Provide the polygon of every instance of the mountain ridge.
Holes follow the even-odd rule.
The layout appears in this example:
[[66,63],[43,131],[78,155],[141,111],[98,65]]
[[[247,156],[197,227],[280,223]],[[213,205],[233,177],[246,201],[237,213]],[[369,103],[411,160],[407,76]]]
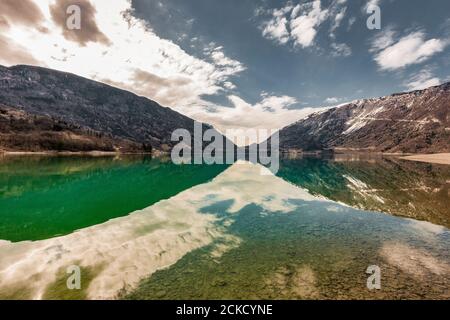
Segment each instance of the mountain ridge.
[[[194,120],[147,98],[107,84],[69,73],[36,66],[19,65],[6,67],[0,65],[0,149],[27,151],[55,150],[60,151],[105,151],[128,152],[169,151],[176,143],[169,138],[175,129],[187,129],[193,138]],[[398,153],[429,153],[450,151],[450,82],[420,90],[397,93],[377,98],[361,99],[316,112],[279,130],[281,152],[302,152],[330,150],[337,151],[356,151]],[[212,126],[203,124],[207,130]]]
[[[160,151],[168,151],[179,142],[171,141],[171,135],[174,130],[179,128],[186,129],[193,135],[194,120],[156,102],[150,99],[116,87],[70,73],[36,66],[18,65],[10,67],[0,66],[0,103],[3,107],[5,115],[12,109],[22,112],[21,121],[27,118],[28,127],[35,117],[45,117],[45,121],[55,123],[62,122],[67,125],[64,129],[71,133],[73,128],[86,139],[91,139],[85,132],[96,132],[103,139],[99,145],[108,145],[108,149],[119,151],[123,148],[127,149],[144,151],[150,149]],[[29,128],[33,133],[32,142],[25,140],[7,144],[3,143],[3,148],[7,150],[14,149],[25,149],[30,145],[34,146],[30,151],[39,151],[47,148],[48,142],[37,141],[42,132],[38,126],[37,131]],[[84,151],[88,147],[70,143],[73,147],[69,151],[76,151],[79,147]],[[5,125],[3,129],[3,135],[10,129]],[[16,121],[17,117],[11,116],[8,121]],[[213,128],[207,124],[202,124],[206,128]],[[67,150],[64,147],[56,150]]]
[[408,92],[396,93],[383,97],[357,100],[311,114],[280,130],[280,149],[285,152],[298,152],[327,150],[342,151],[361,151],[403,153],[419,153],[448,152],[450,148],[450,120],[449,116],[450,104],[450,82],[436,86]]

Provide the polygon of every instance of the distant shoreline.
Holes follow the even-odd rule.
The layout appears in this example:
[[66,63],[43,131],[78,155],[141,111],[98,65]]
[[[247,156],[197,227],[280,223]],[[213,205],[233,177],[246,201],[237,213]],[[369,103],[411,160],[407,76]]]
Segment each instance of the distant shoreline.
[[401,157],[400,159],[404,159],[405,160],[422,162],[438,164],[450,165],[450,153],[438,153],[434,154],[419,154]]
[[122,153],[124,152],[104,151],[0,151],[0,156],[3,155],[38,155],[61,156],[81,155],[90,156],[107,156],[128,155],[147,155],[158,156],[164,154],[163,152],[128,152]]
[[[85,156],[109,156],[132,155],[143,155],[160,156],[168,153],[160,151],[152,152],[132,152],[126,153],[110,151],[75,151],[77,152],[69,151],[8,151],[0,150],[0,156],[5,155],[36,155],[59,156],[74,156],[78,155]],[[399,153],[370,152],[371,155],[394,156],[399,158],[399,159],[411,161],[421,162],[437,164],[450,165],[450,153],[421,154]],[[341,152],[336,154],[340,155],[345,154],[363,154],[359,152],[349,152],[347,153]],[[318,155],[318,152],[305,152],[301,155]]]

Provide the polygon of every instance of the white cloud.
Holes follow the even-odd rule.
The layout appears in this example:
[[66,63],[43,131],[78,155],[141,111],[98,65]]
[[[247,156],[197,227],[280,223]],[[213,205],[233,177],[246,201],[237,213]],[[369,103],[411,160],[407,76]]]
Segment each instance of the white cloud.
[[225,81],[223,85],[224,85],[225,88],[231,90],[236,89],[236,85],[229,81]]
[[364,8],[364,12],[367,12],[367,8],[368,9],[374,6],[379,6],[381,2],[381,0],[370,0],[365,4]]
[[[147,97],[197,120],[209,123],[221,130],[228,128],[256,128],[278,129],[287,125],[314,111],[314,109],[291,110],[287,108],[299,102],[295,98],[282,95],[263,95],[258,103],[251,105],[229,91],[237,88],[232,79],[245,70],[245,66],[238,61],[227,56],[224,48],[212,42],[205,49],[202,59],[189,54],[173,42],[159,37],[146,22],[133,16],[130,0],[106,0],[90,1],[92,14],[91,27],[97,34],[83,33],[83,37],[70,35],[59,20],[53,19],[50,7],[67,0],[28,0],[34,2],[41,15],[39,28],[11,19],[7,20],[8,26],[1,29],[0,39],[9,50],[0,50],[0,62],[7,65],[19,63],[31,63],[63,71],[70,72],[119,87]],[[207,101],[202,97],[219,93],[228,95],[234,107],[224,107]],[[292,7],[284,9],[283,14],[292,11]],[[2,17],[3,12],[0,12],[0,22]]]
[[395,41],[396,32],[395,32],[391,26],[388,26],[385,30],[381,31],[372,41],[371,47],[369,51],[372,52],[376,52],[384,49],[392,45]]
[[346,57],[351,55],[352,53],[352,51],[350,47],[344,43],[332,43],[331,46],[333,50],[331,54],[334,56],[341,56]]
[[209,123],[214,123],[216,128],[222,132],[229,128],[236,129],[248,129],[252,128],[271,129],[280,129],[320,109],[314,108],[289,109],[289,107],[299,103],[295,98],[285,95],[279,96],[263,93],[259,102],[252,104],[235,95],[230,95],[228,98],[234,107],[229,108],[215,107],[213,112],[201,112],[199,109],[194,116],[202,121]]
[[[176,108],[180,106],[193,106],[202,101],[200,96],[215,94],[229,87],[229,79],[246,68],[241,63],[226,56],[221,48],[215,48],[208,59],[200,59],[190,55],[173,42],[157,36],[144,21],[136,18],[130,14],[132,4],[126,0],[109,1],[107,0],[91,1],[92,6],[95,6],[95,24],[110,42],[89,41],[81,45],[67,36],[68,30],[53,19],[50,6],[66,0],[34,0],[42,14],[44,20],[41,24],[48,32],[40,32],[36,28],[10,21],[10,27],[1,31],[14,41],[15,47],[21,47],[40,65],[64,71],[72,72],[82,76],[111,83],[153,99],[162,104]],[[0,51],[0,61],[6,65],[18,63],[17,59],[12,61]],[[153,82],[143,86],[141,81],[145,73],[146,79]],[[29,57],[24,63],[30,61]]]
[[343,19],[344,19],[347,8],[348,7],[343,7],[335,16],[334,21],[331,27],[330,32],[331,32],[330,35],[332,38],[335,38],[334,31],[340,26]]
[[330,104],[335,104],[339,102],[340,100],[339,98],[335,97],[328,97],[330,98],[326,98],[324,101],[325,103]]
[[312,45],[315,37],[317,33],[317,27],[326,19],[328,15],[328,9],[322,10],[321,7],[321,0],[316,0],[313,3],[299,4],[295,7],[293,14],[293,18],[290,22],[291,34],[296,44],[302,47],[308,47]]
[[412,77],[411,79],[404,83],[404,86],[409,90],[420,90],[425,89],[429,87],[438,85],[442,82],[440,78],[434,76],[431,71],[427,68],[425,68],[417,74]]
[[397,41],[393,41],[393,34],[388,33],[383,36],[376,38],[372,44],[371,51],[376,53],[374,58],[381,70],[396,70],[413,64],[417,64],[425,61],[435,54],[444,50],[448,43],[445,41],[438,39],[425,40],[425,33],[418,31],[420,32],[414,32],[401,38]]
[[284,15],[292,9],[292,5],[288,5],[280,9],[273,10],[272,14],[272,18],[268,21],[264,23],[263,34],[264,37],[274,40],[281,44],[284,44],[288,42],[290,36],[287,27],[288,20]]
[[316,37],[320,26],[328,19],[330,19],[329,37],[333,40],[332,46],[334,50],[332,56],[347,56],[351,54],[351,48],[345,44],[337,44],[334,39],[336,38],[335,32],[341,25],[346,15],[347,7],[343,6],[348,1],[344,0],[336,0],[326,9],[322,7],[321,0],[315,0],[305,3],[303,3],[293,6],[291,1],[287,2],[285,6],[279,9],[266,10],[259,8],[256,13],[257,16],[262,16],[269,13],[269,19],[261,24],[262,34],[265,38],[275,41],[276,43],[284,45],[290,43],[297,47],[306,48],[314,46]]
[[350,17],[348,20],[347,31],[351,31],[350,30],[356,21],[356,18],[354,17]]
[[23,23],[8,21],[9,27],[2,29],[0,40],[6,42],[5,47],[14,48],[15,55],[9,54],[13,49],[0,51],[0,62],[7,65],[19,63],[31,63],[69,72],[108,83],[134,92],[147,97],[200,121],[204,121],[223,129],[229,126],[234,128],[245,127],[271,127],[278,128],[298,119],[308,111],[290,110],[284,108],[296,103],[295,98],[284,96],[263,96],[260,102],[254,105],[247,104],[237,96],[229,96],[235,108],[223,107],[204,100],[201,96],[221,93],[230,94],[230,90],[237,89],[231,78],[245,70],[245,66],[238,61],[227,56],[224,52],[224,48],[212,42],[204,51],[204,60],[190,55],[171,41],[158,37],[146,23],[130,14],[131,4],[126,0],[118,0],[113,2],[106,0],[90,1],[95,7],[95,23],[98,28],[97,32],[102,32],[109,41],[96,42],[94,37],[86,36],[88,40],[81,45],[79,41],[73,41],[76,37],[65,36],[61,27],[51,18],[50,5],[63,0],[34,1],[42,15],[42,30],[47,28],[47,32],[42,32]]
[[221,72],[223,81],[225,81],[227,77],[240,73],[246,69],[239,61],[232,59],[226,56],[223,51],[223,47],[219,46],[221,47],[217,47],[210,51],[210,56],[216,67]]

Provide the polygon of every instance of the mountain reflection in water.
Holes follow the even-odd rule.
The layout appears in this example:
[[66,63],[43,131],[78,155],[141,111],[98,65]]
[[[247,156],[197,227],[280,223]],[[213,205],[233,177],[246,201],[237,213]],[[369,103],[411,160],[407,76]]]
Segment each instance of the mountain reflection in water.
[[280,169],[277,175],[287,181],[306,189],[313,194],[323,196],[329,199],[347,204],[354,207],[369,210],[373,210],[435,223],[450,228],[450,166],[423,163],[387,158],[359,155],[338,155],[334,159],[306,158],[281,159]]
[[[278,176],[260,174],[261,166],[242,162],[236,163],[208,182],[194,186],[166,200],[162,200],[142,210],[59,237],[44,240],[18,242],[0,241],[0,298],[113,298],[117,297],[137,299],[246,298],[313,299],[362,298],[449,298],[448,288],[450,283],[449,229],[435,224],[357,209],[325,198],[333,196],[332,191],[342,187],[350,200],[352,193],[361,194],[350,187],[363,183],[371,189],[382,185],[372,183],[366,177],[377,176],[390,178],[389,186],[393,186],[395,174],[388,175],[389,168],[399,166],[396,162],[376,166],[363,175],[365,164],[353,167],[350,163],[318,163],[306,159],[288,163],[284,160]],[[66,268],[74,263],[82,268],[83,289],[78,293],[65,288]],[[365,287],[368,275],[364,272],[369,265],[379,265],[382,271],[382,290],[370,291]],[[404,172],[412,171],[402,182],[413,181],[411,177],[420,174],[408,168]],[[311,192],[287,182],[288,177]],[[316,184],[320,185],[322,192],[312,189]],[[436,173],[435,187],[441,181]]]
[[0,159],[0,232],[0,239],[13,241],[36,240],[67,234],[76,230],[105,222],[110,219],[126,215],[136,210],[142,209],[198,184],[205,183],[227,168],[225,165],[207,166],[209,165],[181,166],[173,164],[169,158],[152,158],[143,156],[93,157],[6,156]]

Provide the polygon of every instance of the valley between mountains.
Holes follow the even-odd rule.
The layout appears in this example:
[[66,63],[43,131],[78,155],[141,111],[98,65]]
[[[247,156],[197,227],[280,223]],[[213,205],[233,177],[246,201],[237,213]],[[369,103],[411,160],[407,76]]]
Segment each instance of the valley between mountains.
[[[40,67],[20,65],[7,68],[0,65],[0,152],[90,152],[94,151],[124,153],[169,152],[176,143],[170,140],[173,130],[183,127],[193,134],[194,120],[144,97],[108,85],[71,74]],[[280,148],[282,152],[295,153],[328,151],[335,152],[367,152],[390,153],[450,153],[450,82],[439,86],[431,87],[424,90],[395,94],[385,97],[359,100],[312,114],[280,130]]]

